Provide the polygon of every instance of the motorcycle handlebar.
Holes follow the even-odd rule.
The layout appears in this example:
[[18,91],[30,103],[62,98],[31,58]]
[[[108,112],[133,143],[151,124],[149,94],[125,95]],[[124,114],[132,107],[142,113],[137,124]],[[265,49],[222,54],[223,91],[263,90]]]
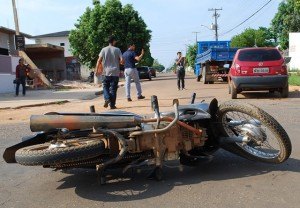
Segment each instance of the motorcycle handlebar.
[[[145,131],[140,131],[134,132],[130,134],[130,138],[132,136],[139,136],[145,134],[149,134],[162,133],[167,131],[178,122],[179,118],[178,106],[179,104],[178,100],[174,100],[173,103],[175,115],[175,117],[171,123],[169,125],[162,129],[149,130]],[[160,119],[159,117],[156,119]]]

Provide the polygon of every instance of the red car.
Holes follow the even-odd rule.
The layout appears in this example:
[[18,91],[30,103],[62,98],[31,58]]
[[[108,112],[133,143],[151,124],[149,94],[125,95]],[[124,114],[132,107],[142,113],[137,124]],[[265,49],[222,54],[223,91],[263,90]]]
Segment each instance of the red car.
[[229,85],[229,93],[232,99],[237,99],[237,94],[243,91],[248,91],[269,90],[270,93],[274,93],[276,91],[280,92],[281,96],[285,98],[288,97],[289,90],[288,85],[288,80],[287,67],[284,59],[281,54],[279,50],[275,48],[265,47],[267,48],[249,48],[239,49],[235,55],[233,62],[228,75]]

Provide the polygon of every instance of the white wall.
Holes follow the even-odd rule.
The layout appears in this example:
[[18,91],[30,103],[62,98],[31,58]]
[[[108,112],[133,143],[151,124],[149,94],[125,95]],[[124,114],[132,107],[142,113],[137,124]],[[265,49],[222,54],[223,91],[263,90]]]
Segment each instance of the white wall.
[[73,55],[71,54],[70,49],[70,44],[68,38],[69,37],[47,37],[43,38],[37,38],[35,42],[37,43],[35,44],[48,44],[46,43],[58,46],[60,46],[60,43],[64,43],[65,45],[66,46],[62,46],[60,47],[64,47],[65,51],[64,50],[65,56],[65,57],[69,57]]
[[292,57],[291,60],[290,65],[290,69],[299,69],[300,71],[300,34],[299,32],[297,33],[289,33],[289,56]]
[[[7,61],[5,62],[9,65],[8,68],[8,73],[0,73],[0,93],[13,93],[15,90],[15,84],[14,86],[13,81],[15,78],[15,73],[17,64],[18,66],[18,61],[20,58],[21,57],[3,56],[1,57],[6,57]],[[1,62],[0,60],[0,65],[3,64],[3,58]]]
[[0,48],[3,48],[8,49],[8,47],[9,35],[5,33],[0,32]]
[[1,82],[0,87],[1,85],[0,89],[0,93],[11,93],[15,91],[14,85],[13,82],[14,78],[15,80],[15,75],[9,74],[0,74],[0,84]]

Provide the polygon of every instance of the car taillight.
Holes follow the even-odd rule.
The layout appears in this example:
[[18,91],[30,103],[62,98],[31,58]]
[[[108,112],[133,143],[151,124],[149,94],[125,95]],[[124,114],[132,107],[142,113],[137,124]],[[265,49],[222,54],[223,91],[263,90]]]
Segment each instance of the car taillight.
[[237,74],[241,74],[241,66],[237,64],[235,64],[235,69]]
[[281,68],[281,74],[286,75],[287,75],[287,67],[284,63]]

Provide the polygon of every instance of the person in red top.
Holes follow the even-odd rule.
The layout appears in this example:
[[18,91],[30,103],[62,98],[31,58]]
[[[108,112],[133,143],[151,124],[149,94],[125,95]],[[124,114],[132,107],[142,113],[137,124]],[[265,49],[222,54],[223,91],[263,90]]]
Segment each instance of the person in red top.
[[29,66],[24,64],[24,60],[22,57],[19,61],[19,63],[16,68],[16,96],[20,95],[19,94],[19,88],[21,84],[22,86],[22,93],[24,97],[26,94],[26,79],[27,75],[31,69]]

